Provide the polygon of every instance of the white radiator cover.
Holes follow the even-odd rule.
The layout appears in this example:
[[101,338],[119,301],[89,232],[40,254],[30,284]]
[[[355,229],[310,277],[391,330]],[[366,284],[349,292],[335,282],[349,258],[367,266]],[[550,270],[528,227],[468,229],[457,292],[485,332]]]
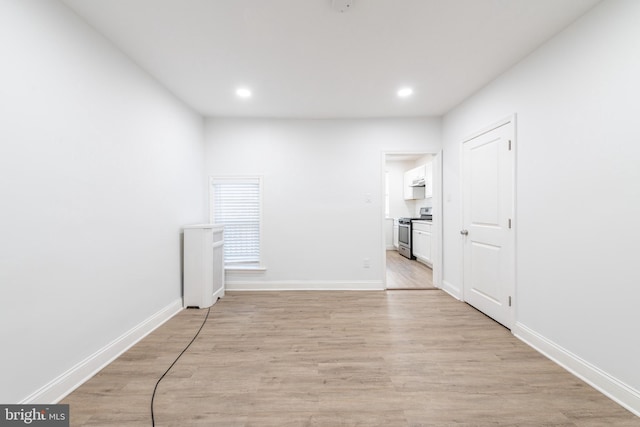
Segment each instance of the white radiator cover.
[[224,226],[212,224],[197,224],[184,227],[184,270],[183,303],[184,308],[191,307],[205,308],[211,306],[220,298],[224,296],[225,287],[224,282],[224,262],[223,258],[224,232]]

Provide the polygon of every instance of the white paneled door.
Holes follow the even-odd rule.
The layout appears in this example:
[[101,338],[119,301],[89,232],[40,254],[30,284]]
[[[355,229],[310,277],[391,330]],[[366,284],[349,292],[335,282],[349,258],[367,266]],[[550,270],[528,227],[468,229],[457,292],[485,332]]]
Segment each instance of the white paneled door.
[[515,284],[514,192],[514,171],[515,147],[513,119],[508,119],[495,127],[464,142],[462,153],[463,217],[463,228],[460,232],[464,243],[463,260],[464,270],[463,274],[464,300],[508,328],[512,328]]

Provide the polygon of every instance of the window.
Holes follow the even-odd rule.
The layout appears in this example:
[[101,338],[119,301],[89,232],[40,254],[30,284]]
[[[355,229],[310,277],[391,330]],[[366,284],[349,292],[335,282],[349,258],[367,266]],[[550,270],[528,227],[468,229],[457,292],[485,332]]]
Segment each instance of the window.
[[212,223],[224,225],[224,253],[225,267],[242,269],[247,268],[261,268],[261,239],[262,181],[260,177],[210,177],[210,217]]

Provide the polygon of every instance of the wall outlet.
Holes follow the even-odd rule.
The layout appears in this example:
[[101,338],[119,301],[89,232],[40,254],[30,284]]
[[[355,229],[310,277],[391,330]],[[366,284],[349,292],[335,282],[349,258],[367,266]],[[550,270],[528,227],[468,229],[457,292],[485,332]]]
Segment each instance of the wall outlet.
[[366,268],[370,268],[370,259],[368,258],[364,258],[363,261],[363,267]]

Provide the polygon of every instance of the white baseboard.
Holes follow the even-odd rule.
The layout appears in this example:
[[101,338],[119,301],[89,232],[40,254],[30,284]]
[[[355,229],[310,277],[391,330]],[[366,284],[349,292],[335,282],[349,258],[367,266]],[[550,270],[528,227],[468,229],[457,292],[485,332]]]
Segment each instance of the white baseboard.
[[640,417],[640,391],[636,390],[565,349],[524,325],[517,322],[512,331],[515,336],[542,354],[599,391],[636,415]]
[[[212,296],[213,301],[213,305],[215,305],[219,299],[223,298],[225,294],[225,288],[224,286],[219,289],[213,293],[213,298]],[[183,300],[183,308],[188,308],[191,306],[186,305],[184,302],[184,297]]]
[[225,294],[225,286],[223,286],[213,294],[214,304],[216,303],[219,298],[223,298]]
[[310,281],[301,280],[297,281],[227,281],[225,285],[226,291],[273,291],[296,290],[384,290],[384,284],[380,281]]
[[458,300],[463,301],[461,289],[453,285],[445,280],[443,280],[441,289],[446,292],[453,297]]
[[182,310],[182,299],[178,299],[170,304],[91,355],[86,358],[21,401],[19,404],[54,404],[60,401],[77,388],[150,333]]
[[425,265],[430,268],[433,269],[433,263],[430,261],[428,261],[419,257],[416,257],[416,261],[421,263],[421,264]]

